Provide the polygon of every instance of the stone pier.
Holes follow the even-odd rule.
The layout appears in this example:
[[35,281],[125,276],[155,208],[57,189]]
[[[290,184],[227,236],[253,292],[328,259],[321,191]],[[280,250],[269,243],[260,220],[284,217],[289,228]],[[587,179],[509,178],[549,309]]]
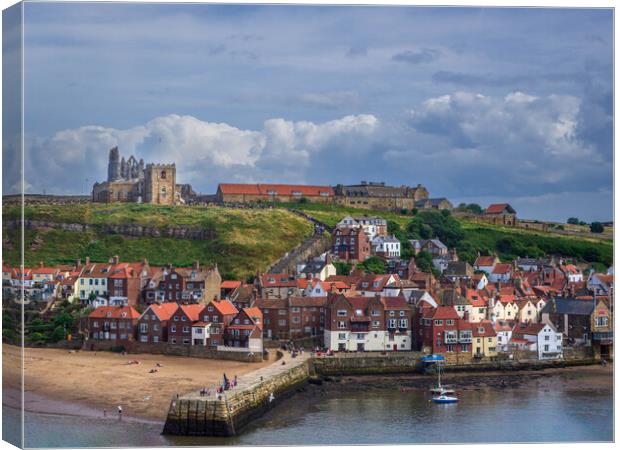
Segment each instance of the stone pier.
[[224,436],[238,435],[244,427],[254,419],[259,417],[293,392],[308,380],[312,370],[310,354],[305,354],[294,359],[287,355],[274,363],[251,373],[239,377],[237,386],[219,395],[212,393],[206,397],[194,392],[172,399],[164,428],[163,433],[173,435]]

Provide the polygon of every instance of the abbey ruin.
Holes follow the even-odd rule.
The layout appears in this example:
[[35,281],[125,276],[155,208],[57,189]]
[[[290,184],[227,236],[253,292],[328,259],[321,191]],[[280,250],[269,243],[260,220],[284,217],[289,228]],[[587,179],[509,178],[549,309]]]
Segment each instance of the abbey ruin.
[[126,159],[121,157],[117,146],[109,151],[108,174],[107,181],[94,183],[92,193],[92,201],[105,203],[116,202],[130,202],[169,205],[190,203],[195,194],[190,185],[176,184],[176,169],[175,164],[145,164],[143,159],[137,160],[133,155]]

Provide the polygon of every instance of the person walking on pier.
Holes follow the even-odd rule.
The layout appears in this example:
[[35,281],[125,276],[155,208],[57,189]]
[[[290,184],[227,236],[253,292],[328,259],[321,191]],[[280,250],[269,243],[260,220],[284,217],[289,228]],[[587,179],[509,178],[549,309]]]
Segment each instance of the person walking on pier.
[[120,405],[117,407],[119,420],[123,419],[122,418],[123,411],[121,405]]

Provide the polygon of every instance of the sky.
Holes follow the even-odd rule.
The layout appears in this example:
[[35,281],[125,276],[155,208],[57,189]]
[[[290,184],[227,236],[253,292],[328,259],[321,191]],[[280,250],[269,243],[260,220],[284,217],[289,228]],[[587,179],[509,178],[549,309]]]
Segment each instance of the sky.
[[[564,221],[573,215],[587,221],[613,219],[612,9],[280,6],[239,5],[26,3],[24,26],[25,99],[25,191],[75,195],[89,192],[93,182],[106,180],[108,151],[116,144],[127,159],[131,154],[148,162],[177,163],[177,182],[190,183],[200,193],[214,193],[219,182],[266,182],[328,184],[382,181],[392,185],[425,185],[433,197],[448,197],[454,204],[510,202],[522,218]],[[15,192],[20,187],[9,136],[4,132],[3,192]]]

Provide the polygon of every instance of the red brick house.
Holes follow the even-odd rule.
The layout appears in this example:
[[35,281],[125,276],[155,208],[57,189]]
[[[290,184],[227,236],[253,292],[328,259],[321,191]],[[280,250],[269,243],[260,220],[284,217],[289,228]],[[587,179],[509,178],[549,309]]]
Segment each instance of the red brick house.
[[118,263],[111,267],[108,277],[108,285],[109,305],[121,305],[138,306],[141,295],[141,284],[140,271],[136,269],[127,263]]
[[368,236],[362,227],[339,227],[334,230],[332,236],[332,251],[341,261],[364,262],[371,254],[371,244]]
[[287,274],[267,274],[257,277],[258,290],[261,297],[267,299],[285,299],[293,295],[299,295],[298,281],[293,277],[292,277]]
[[325,319],[325,310],[327,303],[327,296],[322,297],[291,297],[288,299],[289,305],[289,335],[291,339],[306,337],[323,336]]
[[187,345],[191,344],[192,330],[192,324],[199,321],[203,311],[206,307],[201,304],[192,304],[190,305],[179,305],[174,313],[168,323],[168,342],[172,344],[182,344]]
[[168,342],[168,325],[171,318],[178,309],[179,305],[176,303],[164,303],[160,304],[153,304],[148,307],[140,317],[138,323],[138,341],[142,343],[163,343]]
[[255,301],[254,306],[260,308],[263,314],[264,320],[263,327],[264,337],[271,339],[288,339],[290,330],[289,325],[289,302],[285,299],[268,299],[260,298]]
[[510,205],[506,203],[500,204],[491,204],[484,212],[483,216],[485,220],[494,224],[503,225],[516,226],[516,212]]
[[208,325],[206,332],[209,334],[205,345],[216,347],[219,345],[223,345],[225,328],[230,324],[239,311],[229,300],[222,300],[220,301],[213,301],[203,309],[199,317],[200,323]]
[[88,317],[88,334],[90,339],[94,341],[107,341],[111,343],[121,344],[125,342],[134,341],[136,334],[136,326],[141,315],[132,306],[101,306],[92,311]]
[[422,346],[428,348],[434,353],[463,353],[471,356],[472,331],[471,324],[465,319],[460,319],[456,311],[453,306],[439,306],[434,309],[425,309],[423,312],[423,325],[422,333],[423,339]]
[[230,325],[225,329],[224,336],[224,342],[226,346],[235,347],[246,348],[251,352],[262,352],[263,348],[263,316],[261,310],[255,306],[250,308],[243,308],[235,317]]

